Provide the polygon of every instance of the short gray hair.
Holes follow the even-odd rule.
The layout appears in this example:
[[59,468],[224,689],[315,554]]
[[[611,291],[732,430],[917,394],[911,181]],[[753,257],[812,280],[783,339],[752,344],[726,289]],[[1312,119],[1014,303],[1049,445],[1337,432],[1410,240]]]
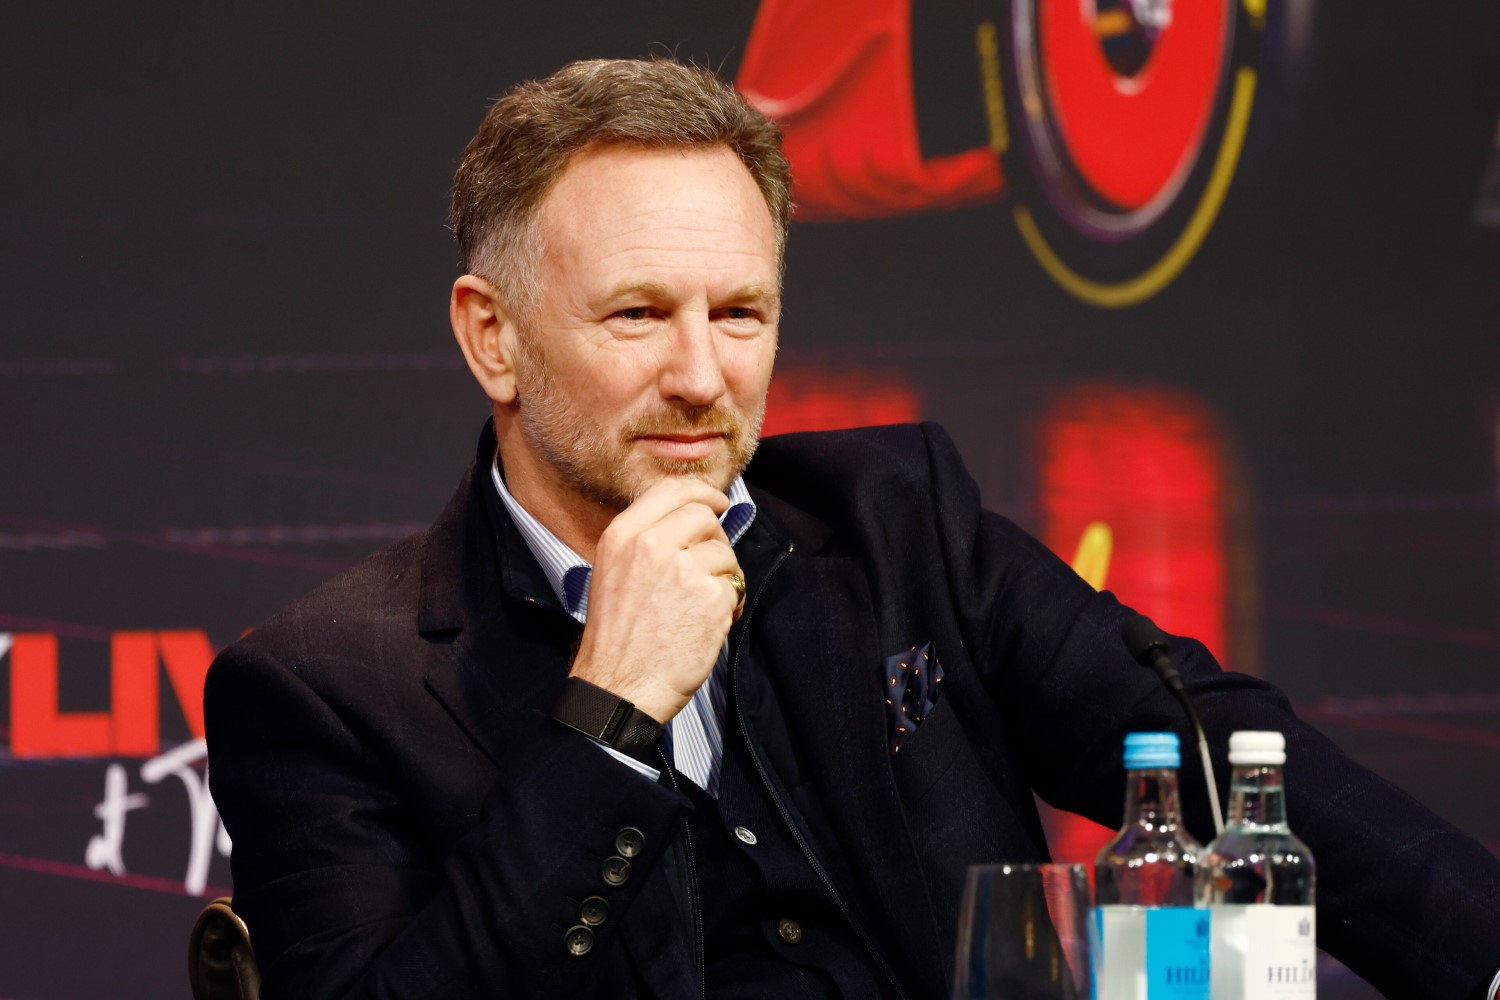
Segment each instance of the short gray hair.
[[521,83],[494,102],[468,146],[456,174],[450,216],[466,270],[495,284],[510,307],[529,315],[540,299],[534,265],[543,250],[537,216],[543,198],[577,152],[593,145],[619,145],[669,149],[725,146],[739,156],[763,195],[775,225],[778,272],[783,262],[787,229],[792,210],[789,165],[781,150],[782,135],[774,124],[711,71],[662,59],[642,60],[591,60],[571,63],[545,79]]

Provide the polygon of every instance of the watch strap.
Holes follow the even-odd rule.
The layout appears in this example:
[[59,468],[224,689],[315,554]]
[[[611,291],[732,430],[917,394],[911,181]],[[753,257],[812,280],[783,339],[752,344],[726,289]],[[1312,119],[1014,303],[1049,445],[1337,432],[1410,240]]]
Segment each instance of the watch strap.
[[609,747],[644,763],[652,763],[662,734],[662,725],[628,701],[581,678],[568,677],[551,709],[551,715],[557,721]]

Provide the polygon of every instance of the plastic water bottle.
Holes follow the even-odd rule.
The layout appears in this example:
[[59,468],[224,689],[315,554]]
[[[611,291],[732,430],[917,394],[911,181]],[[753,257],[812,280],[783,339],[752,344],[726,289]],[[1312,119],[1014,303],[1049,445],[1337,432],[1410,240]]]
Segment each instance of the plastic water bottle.
[[1209,996],[1209,921],[1206,911],[1194,908],[1194,867],[1202,848],[1182,826],[1177,768],[1180,764],[1180,743],[1175,733],[1132,733],[1125,737],[1124,763],[1127,777],[1124,826],[1099,853],[1095,865],[1096,899],[1092,936],[1097,1000],[1206,1000]]
[[1222,834],[1206,848],[1196,877],[1199,904],[1211,907],[1212,986],[1215,1000],[1259,1000],[1263,998],[1314,998],[1316,989],[1315,864],[1307,846],[1292,834],[1287,821],[1284,784],[1285,740],[1281,733],[1244,731],[1231,735],[1229,757],[1233,769],[1228,821]]

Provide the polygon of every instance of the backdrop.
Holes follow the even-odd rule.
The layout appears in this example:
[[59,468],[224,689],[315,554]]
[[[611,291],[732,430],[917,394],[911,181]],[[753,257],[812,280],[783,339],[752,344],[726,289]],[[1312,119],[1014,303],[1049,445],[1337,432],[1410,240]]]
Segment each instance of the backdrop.
[[[1253,0],[763,0],[456,4],[37,4],[7,11],[0,84],[0,746],[0,997],[185,997],[185,934],[205,898],[229,893],[228,851],[204,783],[200,690],[212,653],[297,594],[433,517],[457,481],[487,409],[448,333],[444,301],[458,266],[444,216],[453,167],[491,98],[574,57],[665,53],[713,66],[785,125],[801,209],[790,236],[783,344],[767,431],[927,418],[949,426],[991,506],[1039,534],[1093,583],[1212,645],[1229,667],[1269,677],[1348,751],[1493,848],[1500,849],[1500,651],[1497,468],[1500,450],[1500,6],[1480,0],[1420,4]],[[1091,855],[1098,830],[1052,815],[1058,854]]]

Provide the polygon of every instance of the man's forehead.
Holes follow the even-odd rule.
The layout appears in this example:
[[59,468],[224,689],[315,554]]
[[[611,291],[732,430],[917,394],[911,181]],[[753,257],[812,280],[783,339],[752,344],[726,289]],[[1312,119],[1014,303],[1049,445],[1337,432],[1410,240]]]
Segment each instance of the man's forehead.
[[540,207],[543,217],[562,202],[586,206],[608,205],[608,195],[619,190],[648,190],[670,195],[679,191],[676,180],[686,175],[702,178],[710,173],[718,180],[725,203],[751,191],[755,193],[754,201],[771,222],[770,209],[749,170],[730,147],[723,145],[660,148],[618,143],[595,143],[574,153],[542,199]]
[[685,270],[702,278],[715,273],[716,297],[755,286],[745,297],[778,290],[775,225],[762,193],[740,159],[726,146],[656,149],[631,146],[603,146],[581,151],[544,199],[538,217],[541,256],[579,275],[592,274],[596,293],[616,284],[672,284],[672,273]]

